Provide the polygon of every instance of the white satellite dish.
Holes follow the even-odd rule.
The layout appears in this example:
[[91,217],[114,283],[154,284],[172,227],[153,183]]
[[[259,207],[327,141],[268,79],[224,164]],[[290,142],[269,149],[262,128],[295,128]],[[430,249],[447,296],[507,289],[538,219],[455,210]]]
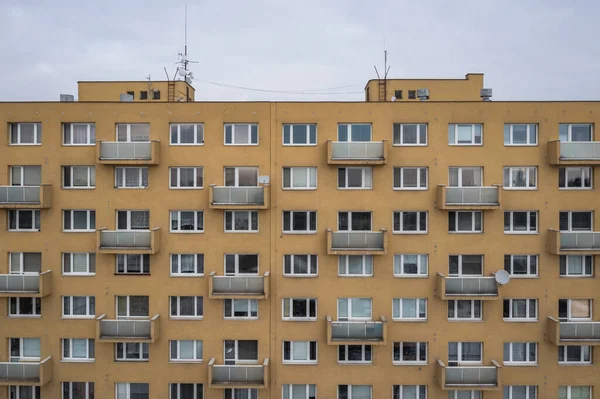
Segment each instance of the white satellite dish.
[[396,97],[394,96],[392,96],[391,99],[392,102],[395,102],[396,101]]
[[500,270],[495,273],[495,279],[498,285],[504,285],[506,284],[510,281],[510,277],[509,273],[505,270]]
[[182,68],[181,68],[179,69],[178,70],[178,74],[183,77],[184,76],[186,76],[188,72],[186,69]]

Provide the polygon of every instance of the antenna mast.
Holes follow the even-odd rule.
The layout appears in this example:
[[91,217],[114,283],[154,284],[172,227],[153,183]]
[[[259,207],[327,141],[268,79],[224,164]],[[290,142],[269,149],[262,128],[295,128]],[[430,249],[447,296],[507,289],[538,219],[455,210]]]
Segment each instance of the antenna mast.
[[378,78],[379,94],[379,102],[385,102],[387,97],[387,78],[390,68],[387,64],[387,50],[385,44],[385,37],[384,39],[384,71],[383,80],[381,77],[376,66],[374,66]]

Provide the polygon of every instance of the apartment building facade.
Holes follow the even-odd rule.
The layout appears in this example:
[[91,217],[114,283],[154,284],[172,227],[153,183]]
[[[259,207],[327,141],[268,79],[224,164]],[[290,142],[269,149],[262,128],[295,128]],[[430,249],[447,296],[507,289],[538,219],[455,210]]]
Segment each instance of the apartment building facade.
[[[595,268],[600,250],[599,144],[595,130],[600,121],[600,102],[482,102],[483,75],[471,74],[460,80],[393,80],[368,82],[365,102],[174,102],[166,82],[157,97],[144,82],[81,82],[78,102],[0,103],[0,121],[5,137],[0,153],[0,398],[343,399],[477,399],[590,398],[600,390],[600,316],[594,306],[600,301],[600,287]],[[193,101],[193,88],[183,86],[176,89]],[[416,89],[429,88],[428,99],[418,100]],[[117,101],[129,91],[134,101]]]

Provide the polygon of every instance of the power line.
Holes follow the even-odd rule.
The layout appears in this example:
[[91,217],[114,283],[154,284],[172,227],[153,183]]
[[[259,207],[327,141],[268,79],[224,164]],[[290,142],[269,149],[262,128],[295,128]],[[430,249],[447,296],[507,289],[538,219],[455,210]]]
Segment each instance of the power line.
[[309,90],[299,91],[274,90],[255,88],[233,85],[217,82],[205,80],[196,79],[196,81],[214,85],[219,86],[243,90],[262,92],[285,94],[312,95],[338,95],[359,94],[363,94],[363,91],[345,92],[326,92],[326,90],[332,90],[352,87],[361,86],[359,85],[351,85],[341,86],[329,88]]

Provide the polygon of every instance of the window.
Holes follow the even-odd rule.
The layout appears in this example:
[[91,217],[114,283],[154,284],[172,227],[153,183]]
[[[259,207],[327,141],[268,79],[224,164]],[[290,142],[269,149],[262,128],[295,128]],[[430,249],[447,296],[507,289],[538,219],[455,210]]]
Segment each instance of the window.
[[258,145],[258,124],[225,124],[225,145]]
[[62,253],[63,264],[62,265],[63,275],[95,275],[96,271],[95,264],[96,253]]
[[338,213],[338,231],[372,231],[372,216],[371,212],[348,212],[342,211]]
[[95,123],[63,123],[63,145],[74,146],[84,146],[95,145]]
[[504,255],[504,269],[513,277],[538,277],[538,255]]
[[149,314],[149,296],[116,296],[117,312],[117,318],[148,318]]
[[592,347],[587,345],[583,345],[581,346],[558,346],[558,360],[559,364],[592,364]]
[[150,274],[150,255],[146,254],[116,254],[116,274]]
[[10,358],[9,362],[16,362],[39,361],[41,357],[40,352],[40,338],[9,338]]
[[593,255],[560,255],[560,277],[592,277],[594,274]]
[[427,342],[393,342],[393,363],[425,364],[427,364]]
[[316,189],[317,185],[317,167],[283,167],[283,189],[296,189],[300,190],[305,189]]
[[483,395],[482,391],[478,390],[450,390],[449,389],[447,398],[450,399],[483,399]]
[[42,262],[41,253],[17,252],[9,252],[9,266],[10,274],[26,274],[31,273],[36,274],[41,272]]
[[593,124],[559,124],[559,138],[561,142],[588,142],[592,141],[593,135]]
[[170,189],[199,189],[203,188],[203,167],[169,167],[170,179]]
[[537,311],[538,303],[537,299],[503,299],[503,317],[505,321],[537,321],[538,317]]
[[148,182],[148,167],[115,167],[115,188],[147,188],[149,183]]
[[504,124],[504,146],[528,146],[537,145],[537,124]]
[[243,211],[240,210],[236,211],[224,211],[225,231],[228,232],[258,232],[258,220],[259,216],[258,211]]
[[203,340],[170,340],[170,362],[202,362],[203,358]]
[[338,394],[337,399],[372,399],[372,385],[338,385]]
[[448,145],[482,145],[483,128],[482,124],[448,124]]
[[480,211],[450,211],[448,214],[448,231],[458,233],[482,233],[483,217],[483,213]]
[[30,165],[28,166],[10,166],[10,186],[41,186],[41,166]]
[[294,321],[315,321],[317,317],[317,298],[282,298],[283,308],[283,320]]
[[282,384],[282,399],[316,399],[316,384]]
[[41,298],[25,297],[9,297],[9,317],[41,317]]
[[171,254],[171,276],[185,276],[204,275],[204,254]]
[[448,307],[448,320],[462,321],[475,320],[482,320],[482,315],[483,301],[479,300],[448,300],[447,309]]
[[258,300],[254,299],[224,299],[224,318],[229,319],[258,319]]
[[372,129],[371,124],[338,124],[338,142],[367,142],[371,141]]
[[63,307],[62,318],[95,318],[95,296],[63,296]]
[[150,124],[116,124],[117,140],[119,142],[146,142],[150,141]]
[[448,359],[449,363],[482,363],[482,342],[448,342]]
[[294,234],[298,234],[307,233],[312,234],[316,233],[317,225],[317,211],[283,211],[283,233]]
[[355,276],[360,277],[369,276],[373,276],[373,255],[340,255],[338,258],[338,276],[342,276],[351,277]]
[[203,384],[195,383],[169,383],[170,399],[203,399]]
[[203,296],[170,296],[170,318],[192,318],[197,319],[203,317]]
[[229,388],[224,390],[224,399],[258,399],[258,390],[255,388]]
[[393,173],[393,190],[428,190],[428,167],[394,167]]
[[559,219],[560,231],[592,231],[593,223],[593,212],[572,212],[566,211],[559,213]]
[[449,167],[449,187],[481,187],[483,184],[483,168],[479,167]]
[[394,257],[394,277],[428,277],[428,254],[396,254]]
[[393,233],[398,233],[403,234],[410,233],[427,234],[427,211],[395,211],[393,214]]
[[258,186],[258,181],[259,171],[257,167],[224,167],[224,174],[225,186],[240,187],[254,187]]
[[504,365],[510,365],[537,364],[537,342],[506,342],[504,345]]
[[406,321],[427,320],[427,298],[393,298],[393,319],[397,321]]
[[248,275],[257,275],[259,270],[259,258],[258,254],[224,254],[225,270],[225,276]]
[[592,386],[559,386],[559,392],[558,399],[592,399]]
[[559,167],[559,188],[566,189],[592,189],[592,167]]
[[195,232],[202,233],[204,230],[204,225],[203,210],[178,210],[176,211],[170,211],[171,225],[171,232],[186,232],[184,233]]
[[116,395],[116,399],[149,399],[149,383],[115,383]]
[[204,145],[204,124],[193,124],[175,123],[171,123],[170,126],[170,145]]
[[149,361],[149,343],[139,343],[135,342],[131,343],[127,342],[128,343],[115,343],[115,361]]
[[395,90],[394,93],[394,97],[396,97],[396,99],[402,99],[402,90]]
[[95,210],[63,210],[63,231],[68,232],[86,232],[95,231]]
[[9,219],[8,227],[9,231],[40,231],[40,210],[18,210],[8,209],[8,221]]
[[10,137],[10,145],[41,145],[42,133],[42,123],[12,123],[9,125]]
[[338,168],[338,189],[372,189],[372,167],[344,167],[342,168]]
[[148,98],[148,91],[140,91],[139,94],[139,99],[142,100],[147,100]]
[[564,321],[591,320],[592,316],[592,299],[559,299],[558,306],[559,320]]
[[[62,382],[62,399],[94,399],[94,382]],[[34,397],[38,398],[39,396]]]
[[284,276],[296,277],[300,277],[304,276],[309,277],[318,275],[318,255],[311,255],[291,254],[289,255],[284,255]]
[[416,90],[408,90],[408,99],[416,99]]
[[503,399],[537,399],[537,386],[524,386],[513,385],[511,386],[504,386],[503,391]]
[[394,123],[393,128],[393,145],[412,146],[427,146],[427,124],[408,124]]
[[62,341],[62,361],[94,361],[95,357],[95,343],[94,339],[64,338]]
[[504,211],[504,233],[515,233],[519,234],[536,233],[538,232],[537,220],[538,212],[536,211]]
[[10,399],[41,399],[40,392],[40,386],[8,386],[8,390]]
[[504,167],[504,189],[518,189],[522,190],[527,189],[537,189],[537,167]]
[[338,363],[372,363],[372,345],[339,345],[338,348]]
[[258,361],[258,340],[224,340],[225,363],[226,365],[245,364],[256,364]]
[[483,255],[449,255],[449,276],[483,276]]
[[135,93],[134,91],[127,91],[127,94],[133,97],[131,98],[134,99]]
[[283,364],[299,363],[303,363],[317,364],[317,341],[283,341]]
[[160,95],[160,91],[155,89],[153,90],[152,91],[152,99],[155,100],[160,100],[161,96]]
[[148,210],[116,210],[117,222],[117,230],[145,230],[149,229],[149,220],[150,214]]
[[317,124],[283,124],[283,145],[296,146],[303,146],[316,145],[317,135]]
[[338,298],[337,303],[338,319],[339,321],[354,320],[371,320],[372,316],[372,298]]

